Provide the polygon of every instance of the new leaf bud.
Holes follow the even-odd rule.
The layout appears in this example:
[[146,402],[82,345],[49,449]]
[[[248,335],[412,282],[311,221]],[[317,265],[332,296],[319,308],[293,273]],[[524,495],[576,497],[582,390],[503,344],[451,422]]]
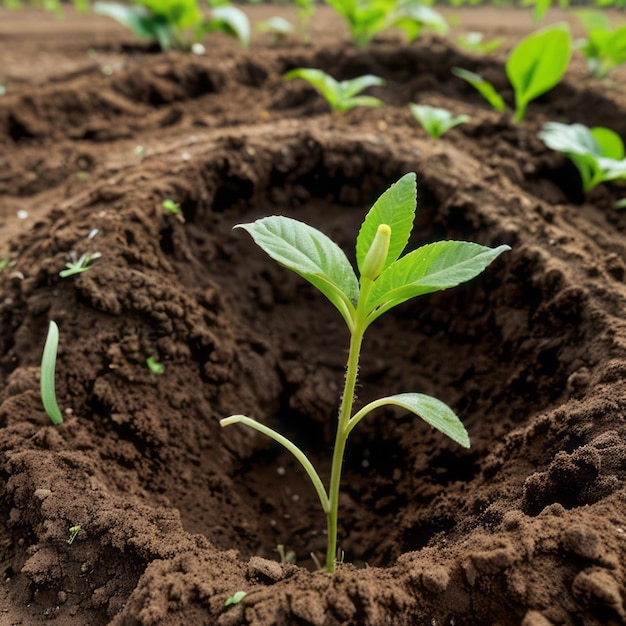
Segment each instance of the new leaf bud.
[[388,255],[391,235],[391,227],[386,224],[380,224],[370,247],[364,259],[361,274],[362,276],[371,280],[376,280],[381,273]]

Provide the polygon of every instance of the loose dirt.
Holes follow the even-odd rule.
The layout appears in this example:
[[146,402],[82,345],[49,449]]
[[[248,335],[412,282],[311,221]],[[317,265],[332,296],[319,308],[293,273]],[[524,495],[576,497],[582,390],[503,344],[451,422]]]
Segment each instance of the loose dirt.
[[[312,45],[290,41],[273,48],[259,35],[246,52],[221,35],[207,41],[207,55],[158,54],[106,19],[69,13],[62,23],[40,13],[0,11],[0,81],[8,91],[0,100],[0,257],[10,261],[0,274],[1,623],[9,625],[350,625],[617,625],[626,621],[626,215],[611,208],[625,188],[606,184],[584,199],[574,167],[535,136],[546,120],[609,126],[626,137],[625,72],[603,84],[586,77],[581,59],[574,62],[563,84],[530,106],[527,120],[516,127],[449,72],[454,65],[480,71],[511,99],[503,69],[504,52],[490,58],[465,54],[448,41],[426,36],[411,46],[387,34],[362,51],[353,47],[330,10],[320,10],[312,22]],[[419,176],[419,213],[409,247],[447,237],[513,247],[477,279],[461,287],[410,302],[377,321],[364,345],[358,403],[401,391],[421,391],[445,400],[463,418],[473,444],[463,451],[414,417],[384,409],[368,418],[350,442],[344,472],[339,531],[345,562],[334,575],[316,572],[311,553],[323,557],[325,521],[314,491],[293,459],[262,436],[239,426],[221,430],[218,419],[234,413],[250,414],[295,439],[326,478],[349,335],[335,309],[303,281],[271,262],[235,224],[274,213],[292,216],[325,231],[350,254],[363,214],[388,185],[410,170]],[[332,116],[316,93],[302,81],[284,83],[280,75],[297,66],[321,67],[341,79],[371,72],[385,78],[387,87],[370,90],[389,106]],[[61,328],[56,383],[65,423],[53,427],[44,413],[39,394],[39,362],[50,319]],[[533,28],[528,12],[481,10],[458,11],[464,28],[505,35],[510,43]],[[471,121],[434,142],[413,122],[408,102],[433,104],[471,115]],[[72,257],[100,252],[90,271],[63,280],[58,273]],[[276,546],[295,551],[296,564],[280,564]],[[166,197],[181,203],[182,217],[161,209]],[[248,593],[241,603],[225,608],[225,600],[239,589]],[[159,376],[145,365],[152,355],[166,368]],[[278,11],[257,6],[250,11],[255,20]],[[69,527],[82,527],[70,546]]]

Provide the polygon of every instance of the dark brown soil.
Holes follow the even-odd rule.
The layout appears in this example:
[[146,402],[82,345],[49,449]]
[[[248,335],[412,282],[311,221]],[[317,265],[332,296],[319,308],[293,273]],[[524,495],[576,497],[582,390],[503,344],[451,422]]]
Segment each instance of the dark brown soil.
[[[2,504],[0,625],[145,625],[579,625],[622,624],[626,618],[626,215],[611,208],[625,188],[607,184],[583,199],[576,170],[535,137],[545,120],[607,125],[626,137],[626,73],[616,73],[607,84],[586,78],[578,58],[563,84],[532,105],[522,125],[488,109],[478,95],[449,73],[453,65],[481,71],[506,91],[502,54],[487,58],[466,55],[444,40],[424,38],[412,46],[386,35],[364,51],[352,47],[331,12],[322,10],[313,21],[314,44],[271,47],[259,36],[247,52],[219,36],[207,41],[207,55],[158,54],[106,19],[70,14],[63,23],[37,12],[0,13],[0,127],[0,257],[11,261],[0,274],[0,496]],[[365,421],[350,443],[345,465],[339,536],[346,563],[333,575],[316,572],[310,553],[323,557],[325,520],[314,491],[293,459],[260,435],[239,426],[221,430],[219,418],[245,412],[289,435],[307,451],[326,480],[349,336],[335,310],[303,281],[270,261],[234,224],[276,212],[318,226],[349,251],[366,210],[388,185],[410,170],[419,174],[419,215],[411,246],[445,237],[513,247],[477,279],[463,287],[410,302],[378,321],[365,341],[358,403],[400,391],[422,391],[444,400],[462,416],[473,445],[465,452],[412,416],[382,411]],[[319,66],[341,79],[369,72],[385,77],[387,87],[371,91],[389,103],[385,109],[359,109],[336,117],[304,82],[281,82],[282,73],[297,66]],[[39,365],[49,319],[61,328],[56,389],[66,420],[53,427],[39,397]],[[473,118],[435,142],[416,126],[406,105],[411,101],[441,105]],[[533,28],[527,12],[482,10],[462,12],[464,26],[514,38]],[[73,254],[102,253],[88,272],[64,280],[58,274]],[[162,210],[165,197],[181,203],[184,220]],[[296,553],[296,564],[279,564],[278,544]],[[226,608],[224,600],[240,589],[248,593],[240,604]],[[159,377],[145,366],[152,354],[166,367]],[[69,527],[82,527],[70,546]]]

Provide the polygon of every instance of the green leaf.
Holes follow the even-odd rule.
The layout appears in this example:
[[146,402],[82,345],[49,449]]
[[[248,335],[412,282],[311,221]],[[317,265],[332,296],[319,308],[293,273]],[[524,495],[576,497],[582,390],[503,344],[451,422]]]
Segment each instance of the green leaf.
[[411,252],[388,267],[375,282],[367,306],[369,323],[391,308],[414,297],[449,288],[470,280],[479,274],[498,256],[503,252],[511,248],[507,245],[502,245],[496,248],[491,248],[474,243],[459,241],[441,241],[423,246]]
[[470,120],[469,115],[463,115],[455,116],[447,109],[425,105],[421,105],[410,103],[409,107],[412,113],[415,118],[431,137],[438,138],[454,126],[461,124]]
[[57,324],[52,320],[49,325],[48,333],[44,347],[41,364],[40,387],[42,402],[47,415],[55,425],[61,424],[63,420],[61,412],[57,403],[55,389],[55,373],[59,333]]
[[474,87],[487,101],[494,109],[500,112],[506,111],[506,106],[504,101],[495,89],[492,84],[487,81],[480,75],[462,68],[454,67],[451,70],[454,75],[464,80]]
[[204,23],[198,31],[197,38],[200,39],[205,33],[218,31],[230,36],[236,37],[242,47],[247,48],[250,42],[251,30],[250,22],[247,16],[241,9],[231,6],[220,6],[213,9],[210,20]]
[[624,144],[620,136],[612,130],[604,127],[595,127],[590,130],[591,134],[596,141],[600,149],[602,156],[608,158],[616,160],[623,160],[625,155]]
[[225,607],[238,604],[244,599],[247,594],[245,591],[236,591],[233,595],[226,599],[224,605]]
[[350,327],[352,327],[354,308],[358,299],[359,287],[354,271],[344,252],[328,237],[314,228],[294,219],[280,216],[270,216],[248,224],[239,224],[234,228],[242,228],[248,232],[254,240],[269,256],[282,265],[295,272],[319,289],[338,309]]
[[369,96],[353,97],[358,93],[371,86],[377,86],[384,85],[384,79],[373,75],[365,75],[352,79],[339,82],[322,70],[311,68],[299,68],[286,73],[283,78],[288,81],[297,78],[305,80],[319,91],[329,105],[332,111],[342,112],[357,106],[382,106],[383,104],[379,99]]
[[602,30],[611,31],[611,23],[609,18],[605,14],[592,10],[578,10],[573,12],[587,31],[598,30]]
[[572,51],[571,37],[567,24],[560,23],[535,32],[523,39],[512,51],[506,63],[506,72],[515,92],[516,108],[515,121],[519,122],[523,119],[528,103],[551,89],[558,84],[568,67]]
[[400,256],[407,245],[415,217],[417,202],[417,185],[415,173],[408,173],[386,190],[375,203],[367,214],[358,234],[356,244],[356,255],[358,268],[362,273],[363,262],[375,238],[379,225],[386,224],[391,227],[391,238],[387,258],[383,266],[383,270],[393,263]]
[[414,393],[403,393],[379,399],[371,403],[356,413],[349,423],[349,430],[353,429],[364,416],[376,408],[386,405],[397,406],[417,415],[430,425],[444,434],[465,448],[470,448],[470,442],[468,434],[463,424],[453,411],[446,404],[435,398],[424,394]]
[[447,436],[457,443],[466,448],[470,448],[470,442],[468,434],[463,424],[453,411],[444,403],[434,397],[417,393],[402,393],[385,398],[389,404],[403,408],[417,415],[433,427]]

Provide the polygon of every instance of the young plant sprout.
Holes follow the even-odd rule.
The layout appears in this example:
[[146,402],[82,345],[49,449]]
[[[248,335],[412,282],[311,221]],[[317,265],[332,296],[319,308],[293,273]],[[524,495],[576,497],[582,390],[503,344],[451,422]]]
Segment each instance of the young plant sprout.
[[447,109],[425,105],[421,105],[410,103],[409,107],[414,117],[417,121],[431,137],[436,139],[455,126],[470,121],[469,115],[461,115],[455,116]]
[[[532,33],[520,42],[511,52],[506,63],[506,74],[514,90],[515,98],[515,123],[521,122],[525,115],[528,104],[557,85],[563,76],[568,66],[572,51],[570,31],[567,24],[559,23]],[[479,75],[460,68],[453,68],[452,72],[472,85],[498,111],[507,110],[504,102],[493,86]]]
[[69,277],[86,271],[90,269],[92,261],[100,258],[101,254],[99,253],[95,253],[91,255],[84,254],[76,261],[71,261],[65,264],[67,269],[59,271],[59,277],[64,278]]
[[322,70],[310,68],[298,68],[285,74],[283,78],[289,80],[300,78],[305,80],[320,92],[329,105],[332,111],[341,113],[358,106],[365,106],[380,107],[384,106],[383,102],[379,99],[371,96],[357,95],[365,89],[372,86],[380,86],[386,84],[382,78],[372,75],[364,75],[351,80],[337,81],[331,76]]
[[587,31],[587,36],[576,40],[575,45],[583,54],[587,60],[587,65],[590,73],[599,78],[603,78],[616,68],[626,62],[626,25],[613,29],[611,19],[603,13],[587,10],[582,10],[575,13]]
[[63,422],[62,414],[57,403],[55,389],[55,373],[59,333],[57,324],[52,320],[49,325],[48,333],[44,347],[41,364],[40,385],[40,389],[42,401],[45,411],[53,424],[57,425]]
[[70,546],[73,543],[78,534],[81,530],[81,526],[80,525],[76,525],[69,528],[69,537],[67,542]]
[[361,347],[365,331],[372,322],[392,308],[417,296],[449,288],[474,278],[510,246],[504,245],[494,248],[461,241],[442,241],[426,245],[400,257],[409,240],[416,212],[416,175],[410,172],[384,192],[370,210],[361,226],[356,242],[356,261],[361,274],[358,279],[345,253],[323,233],[297,220],[280,216],[272,216],[236,226],[247,231],[258,245],[275,261],[298,274],[321,291],[340,312],[350,331],[350,345],[344,387],[340,407],[328,491],[310,461],[301,449],[273,429],[243,415],[233,415],[220,421],[223,427],[238,423],[244,424],[264,434],[284,446],[301,464],[312,482],[326,516],[328,537],[325,570],[333,572],[336,564],[338,509],[342,464],[348,436],[365,416],[379,407],[391,405],[415,414],[462,446],[469,447],[469,437],[462,423],[449,407],[435,398],[419,393],[401,393],[376,400],[354,412],[353,407]]
[[175,215],[180,215],[181,211],[180,205],[174,201],[170,199],[165,199],[162,203],[162,208],[167,211]]
[[488,54],[497,50],[504,43],[504,39],[499,37],[488,41],[484,41],[484,35],[480,32],[472,31],[461,35],[457,38],[456,43],[462,48],[469,51],[484,54]]
[[158,375],[163,374],[165,369],[163,364],[158,362],[152,355],[146,359],[146,363],[151,372]]
[[247,594],[245,591],[236,591],[233,595],[226,599],[224,606],[227,607],[231,605],[235,605],[240,603],[244,599]]
[[588,192],[601,183],[613,180],[626,180],[626,162],[624,145],[619,135],[610,129],[602,127],[589,128],[581,124],[574,124],[570,125],[554,122],[547,122],[537,136],[550,148],[566,154],[577,168],[581,176],[584,193]]

